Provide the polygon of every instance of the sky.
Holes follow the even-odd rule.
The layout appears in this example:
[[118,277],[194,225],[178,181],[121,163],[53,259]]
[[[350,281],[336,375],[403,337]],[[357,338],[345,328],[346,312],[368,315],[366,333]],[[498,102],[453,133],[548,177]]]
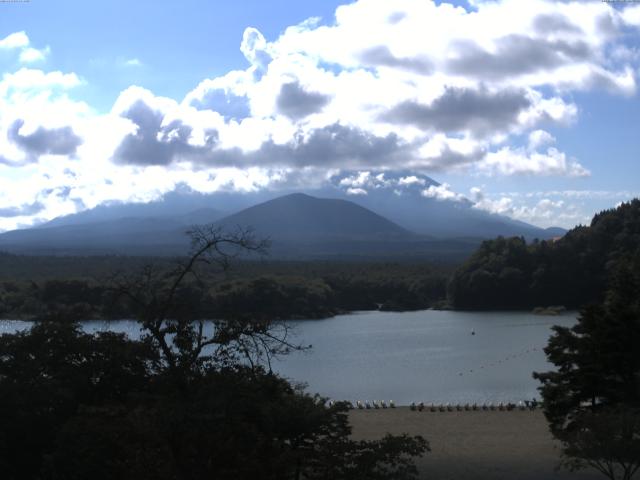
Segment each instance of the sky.
[[148,202],[185,185],[196,192],[313,190],[331,184],[356,197],[390,185],[399,196],[423,174],[441,183],[423,190],[424,199],[439,201],[469,200],[478,208],[546,227],[587,224],[594,213],[640,195],[640,98],[640,2],[516,0],[473,0],[452,2],[423,0],[360,0],[349,3],[330,0],[154,1],[149,0],[96,2],[31,0],[26,2],[0,2],[0,231],[21,228],[109,202]]

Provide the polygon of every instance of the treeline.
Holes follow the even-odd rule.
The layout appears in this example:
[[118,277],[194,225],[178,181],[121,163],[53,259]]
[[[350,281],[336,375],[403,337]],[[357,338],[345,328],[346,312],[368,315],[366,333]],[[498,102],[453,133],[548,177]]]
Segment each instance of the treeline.
[[[182,298],[188,298],[198,318],[228,318],[232,316],[245,318],[294,319],[324,318],[343,312],[358,310],[415,310],[440,306],[445,302],[447,281],[451,271],[451,267],[397,263],[298,262],[243,262],[234,267],[232,274],[224,274],[212,268],[204,271],[197,281],[192,281],[183,287]],[[19,268],[21,258],[27,265],[26,270],[31,272],[32,277],[9,278],[6,269],[0,283],[0,318],[25,319],[38,319],[78,321],[90,319],[108,319],[133,318],[134,306],[114,288],[115,280],[141,271],[144,267],[141,259],[135,258],[126,264],[124,257],[107,257],[75,259],[75,265],[71,265],[72,260],[43,258],[44,265],[58,264],[67,276],[54,277],[50,268],[43,269],[45,274],[39,277],[37,266],[31,257],[2,256],[0,262],[11,262],[15,268]],[[172,261],[162,258],[153,268],[170,276]]]
[[628,262],[640,255],[640,200],[636,199],[617,208],[604,211],[596,215],[589,226],[578,226],[556,241],[538,241],[528,244],[521,238],[500,238],[483,242],[479,249],[452,276],[448,289],[448,301],[455,309],[529,309],[539,306],[562,305],[571,309],[602,301],[610,274],[620,263]]

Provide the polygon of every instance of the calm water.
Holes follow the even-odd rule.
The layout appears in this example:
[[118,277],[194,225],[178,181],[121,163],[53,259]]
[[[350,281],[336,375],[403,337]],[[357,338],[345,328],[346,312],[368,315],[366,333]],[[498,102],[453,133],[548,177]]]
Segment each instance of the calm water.
[[[361,400],[392,399],[399,404],[407,404],[413,401],[438,402],[480,402],[517,401],[539,396],[536,389],[539,384],[531,378],[532,371],[544,371],[550,369],[542,350],[551,334],[550,327],[555,324],[569,326],[575,323],[575,312],[553,318],[517,312],[470,312],[428,311],[396,313],[374,311],[350,314],[323,320],[290,322],[299,343],[314,346],[309,352],[295,353],[276,362],[273,368],[292,380],[307,382],[309,390],[336,399]],[[127,333],[133,337],[139,336],[139,327],[134,321],[123,321],[107,323],[91,321],[84,324],[86,330],[93,332],[106,329]],[[0,334],[28,327],[24,322],[0,321]]]

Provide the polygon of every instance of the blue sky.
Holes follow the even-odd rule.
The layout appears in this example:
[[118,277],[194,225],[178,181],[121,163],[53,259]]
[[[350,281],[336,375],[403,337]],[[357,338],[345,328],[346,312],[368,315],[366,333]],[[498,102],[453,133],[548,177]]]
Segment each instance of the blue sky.
[[[182,97],[204,79],[222,75],[231,70],[246,68],[246,60],[239,48],[245,27],[256,26],[268,39],[276,38],[288,26],[297,24],[310,17],[318,16],[331,20],[336,7],[342,2],[328,0],[296,2],[288,0],[196,1],[164,1],[152,0],[93,2],[66,0],[51,2],[34,0],[29,3],[2,5],[2,35],[24,30],[35,45],[52,45],[49,64],[54,69],[76,72],[88,81],[81,92],[82,97],[103,111],[109,111],[120,92],[132,84],[141,85],[159,95],[174,98]],[[140,59],[143,68],[126,68],[125,62],[132,59]]]
[[[422,192],[426,201],[455,201],[466,197],[479,208],[544,226],[582,224],[599,210],[640,195],[640,102],[637,83],[640,72],[640,5],[536,0],[513,0],[454,2],[360,0],[355,2],[282,0],[229,2],[181,1],[94,2],[33,0],[28,3],[0,3],[0,231],[25,226],[111,201],[150,201],[184,184],[198,191],[312,190],[336,183],[338,178],[376,178],[382,172],[390,179],[395,172],[427,174],[444,185]],[[372,188],[392,188],[402,195],[401,183],[362,182],[338,185],[357,197]]]

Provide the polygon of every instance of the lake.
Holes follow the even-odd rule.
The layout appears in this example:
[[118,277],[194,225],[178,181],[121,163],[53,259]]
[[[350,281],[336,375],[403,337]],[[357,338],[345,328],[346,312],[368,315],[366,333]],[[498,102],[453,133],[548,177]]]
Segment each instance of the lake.
[[[541,316],[520,312],[462,312],[429,310],[414,312],[358,312],[322,320],[289,321],[299,344],[312,344],[311,351],[294,353],[275,362],[274,369],[291,380],[307,382],[309,390],[334,399],[357,400],[392,399],[398,404],[424,401],[442,403],[518,401],[538,397],[537,383],[531,376],[532,371],[545,371],[551,369],[542,350],[550,335],[552,325],[572,326],[576,320],[575,311],[553,317]],[[136,322],[123,320],[114,322],[89,321],[83,327],[90,332],[107,329],[127,333],[133,337],[139,336],[139,328]],[[26,322],[0,320],[0,334],[28,327]]]

